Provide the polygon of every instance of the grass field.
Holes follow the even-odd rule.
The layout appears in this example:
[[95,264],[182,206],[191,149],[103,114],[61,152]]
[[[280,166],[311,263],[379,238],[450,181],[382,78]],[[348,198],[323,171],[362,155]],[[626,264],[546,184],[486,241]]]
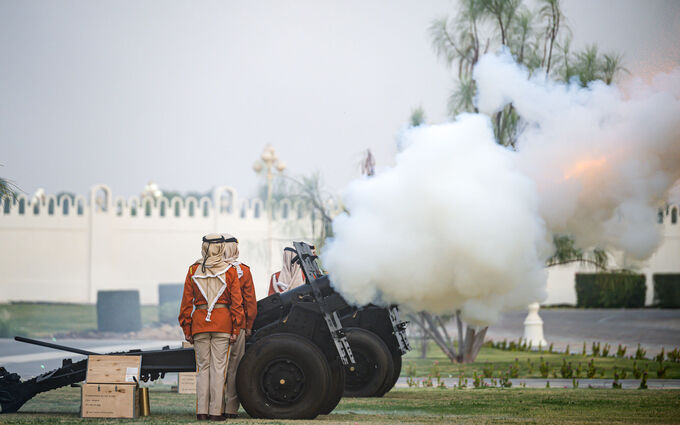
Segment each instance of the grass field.
[[[475,371],[479,374],[483,373],[484,368],[490,369],[493,365],[493,378],[498,377],[500,373],[505,373],[518,359],[519,369],[519,378],[542,378],[539,368],[542,358],[549,366],[549,378],[553,378],[553,373],[556,372],[559,378],[563,359],[572,364],[572,368],[576,369],[579,363],[583,370],[580,378],[586,378],[587,363],[593,358],[596,371],[595,379],[601,377],[613,379],[613,368],[626,371],[628,379],[634,379],[633,372],[633,360],[611,357],[594,357],[571,354],[527,352],[523,351],[510,351],[483,347],[474,363],[466,364],[451,363],[441,350],[433,343],[429,346],[427,359],[420,359],[418,349],[411,350],[403,359],[402,376],[408,376],[409,367],[415,368],[415,377],[426,377],[433,374],[434,363],[438,361],[438,367],[442,377],[458,377],[462,371],[468,379],[472,377]],[[656,372],[659,364],[652,360],[639,360],[635,363],[640,370],[648,369],[648,378],[657,378]],[[674,363],[665,360],[663,364],[667,368],[665,378],[680,378],[680,363]],[[533,368],[530,372],[529,359]],[[604,371],[603,377],[600,371]]]
[[[298,421],[302,423],[347,424],[361,423],[380,424],[424,424],[447,423],[476,424],[590,424],[594,423],[615,424],[667,424],[680,423],[680,391],[662,390],[533,389],[512,389],[473,390],[407,389],[392,390],[385,397],[360,399],[344,398],[332,414],[318,417],[315,421]],[[150,401],[152,416],[134,421],[128,420],[82,419],[78,417],[80,394],[78,388],[64,388],[39,395],[25,405],[19,413],[0,416],[0,422],[8,424],[61,423],[128,423],[132,422],[177,424],[195,422],[195,396],[164,392],[150,392]],[[233,422],[247,424],[280,424],[293,422],[279,420],[259,421],[250,419],[241,411],[241,418]]]
[[[96,306],[91,304],[55,304],[33,303],[5,303],[0,305],[0,319],[5,329],[0,328],[0,337],[10,337],[17,335],[36,337],[44,337],[66,332],[93,330],[97,330]],[[141,306],[142,325],[146,326],[158,320],[158,306]]]

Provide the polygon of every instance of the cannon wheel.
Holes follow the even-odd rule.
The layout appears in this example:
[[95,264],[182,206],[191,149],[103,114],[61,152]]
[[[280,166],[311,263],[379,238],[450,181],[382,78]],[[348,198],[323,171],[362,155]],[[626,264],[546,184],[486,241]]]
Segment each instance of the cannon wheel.
[[389,349],[379,336],[367,330],[359,328],[348,328],[346,334],[356,363],[349,367],[346,373],[346,379],[344,396],[351,397],[374,397],[387,385],[391,382],[394,371],[394,363]]
[[385,383],[386,385],[377,392],[374,396],[377,397],[382,397],[394,387],[400,375],[402,366],[402,358],[401,353],[397,352],[393,352],[392,357],[394,366],[394,370],[391,379]]
[[280,419],[312,419],[316,417],[326,401],[331,379],[331,372],[328,362],[322,352],[309,340],[293,334],[273,334],[258,341],[247,350],[238,368],[236,383],[239,400],[248,414],[255,418]]
[[337,359],[329,364],[331,371],[331,384],[326,402],[318,414],[325,415],[330,414],[337,406],[343,396],[345,385],[345,368]]

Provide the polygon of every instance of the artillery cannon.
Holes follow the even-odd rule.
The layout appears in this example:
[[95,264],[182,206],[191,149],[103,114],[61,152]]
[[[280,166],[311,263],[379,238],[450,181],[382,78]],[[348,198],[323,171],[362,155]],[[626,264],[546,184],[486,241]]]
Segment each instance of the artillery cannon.
[[[28,380],[22,381],[17,373],[9,373],[4,367],[0,367],[0,403],[1,413],[7,413],[16,412],[27,401],[40,393],[79,382],[86,380],[87,359],[74,362],[70,359],[64,359],[61,367]],[[194,349],[190,348],[169,349],[169,346],[161,350],[132,350],[125,352],[107,353],[109,354],[142,356],[140,376],[143,381],[154,380],[172,372],[191,372],[196,370]],[[14,340],[84,355],[101,354],[92,352],[17,336]]]
[[[242,405],[249,415],[256,418],[311,419],[320,414],[328,414],[335,408],[344,394],[350,396],[381,396],[395,384],[401,368],[401,356],[410,349],[405,333],[406,323],[400,321],[398,307],[383,308],[371,305],[358,308],[350,306],[342,296],[334,291],[327,276],[322,274],[310,246],[296,241],[295,246],[307,284],[282,294],[275,294],[258,301],[258,314],[253,325],[253,333],[246,343],[246,350],[237,372],[237,391]],[[66,359],[61,368],[22,382],[19,376],[0,368],[0,404],[3,413],[15,412],[28,400],[39,393],[85,380],[86,360],[76,362]],[[161,350],[145,351],[137,350],[110,354],[142,356],[141,380],[157,379],[166,373],[195,371],[193,348]],[[98,353],[17,337],[17,340],[86,355]]]

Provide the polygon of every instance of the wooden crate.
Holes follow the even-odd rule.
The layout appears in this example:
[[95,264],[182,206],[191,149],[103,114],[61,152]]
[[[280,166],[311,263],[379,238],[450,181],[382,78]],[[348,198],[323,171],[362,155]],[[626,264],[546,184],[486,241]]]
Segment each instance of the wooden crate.
[[103,355],[90,355],[88,358],[88,366],[86,378],[86,383],[107,383],[105,384],[126,383],[131,384],[139,382],[141,369],[141,356]]
[[[183,394],[196,394],[196,372],[180,372],[178,375],[178,393]],[[190,343],[185,341],[181,344],[183,348],[190,348],[194,346]]]
[[101,355],[89,355],[86,376],[86,383],[82,385],[81,398],[81,416],[96,418],[137,418],[139,414],[139,393],[138,386],[141,370],[141,356]]
[[137,418],[139,414],[139,405],[138,384],[117,384],[95,383],[87,383],[82,385],[81,398],[81,417],[86,418]]

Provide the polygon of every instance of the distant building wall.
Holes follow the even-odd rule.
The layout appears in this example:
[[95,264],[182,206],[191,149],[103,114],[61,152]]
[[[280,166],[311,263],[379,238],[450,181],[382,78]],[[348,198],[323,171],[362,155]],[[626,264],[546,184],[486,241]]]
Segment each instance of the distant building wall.
[[50,195],[30,198],[20,194],[16,202],[4,201],[0,207],[0,301],[25,300],[76,302],[96,302],[96,291],[104,289],[139,289],[142,303],[157,303],[159,283],[183,282],[189,265],[200,257],[201,235],[213,232],[231,233],[239,239],[240,259],[252,268],[258,298],[266,297],[270,274],[280,269],[282,249],[294,240],[312,241],[314,228],[312,220],[299,206],[285,202],[274,211],[270,229],[265,208],[261,200],[239,200],[235,189],[224,187],[215,188],[212,198],[160,199],[155,201],[151,198],[113,199],[111,190],[105,184],[93,187],[88,198]]
[[[32,199],[20,194],[16,202],[0,202],[0,302],[11,300],[81,302],[95,302],[97,291],[103,289],[139,289],[142,303],[157,303],[159,283],[183,283],[188,266],[200,256],[200,237],[209,232],[228,232],[238,237],[241,260],[252,268],[258,298],[266,297],[270,273],[280,269],[282,249],[294,240],[312,241],[321,223],[315,222],[296,205],[285,202],[275,211],[271,226],[271,245],[265,208],[260,200],[240,200],[235,190],[226,186],[215,189],[212,198],[165,199],[113,198],[110,190],[105,184],[93,187],[88,198],[81,196],[56,198],[53,194]],[[653,301],[653,273],[680,273],[680,212],[677,205],[664,210],[659,222],[665,241],[640,271],[647,276],[647,305]],[[590,267],[573,265],[549,268],[548,296],[544,304],[575,304],[574,275],[580,271],[595,271]],[[615,256],[613,267],[621,267],[623,260]]]
[[[680,206],[673,205],[662,210],[659,216],[659,223],[664,239],[660,247],[637,271],[646,276],[647,293],[646,298],[646,305],[653,304],[653,274],[658,273],[680,273]],[[575,281],[575,273],[580,272],[595,272],[594,267],[575,264],[562,266],[550,267],[547,288],[548,296],[543,304],[576,304]],[[611,268],[621,268],[628,263],[621,253],[616,253],[612,256],[613,263],[609,264]]]

